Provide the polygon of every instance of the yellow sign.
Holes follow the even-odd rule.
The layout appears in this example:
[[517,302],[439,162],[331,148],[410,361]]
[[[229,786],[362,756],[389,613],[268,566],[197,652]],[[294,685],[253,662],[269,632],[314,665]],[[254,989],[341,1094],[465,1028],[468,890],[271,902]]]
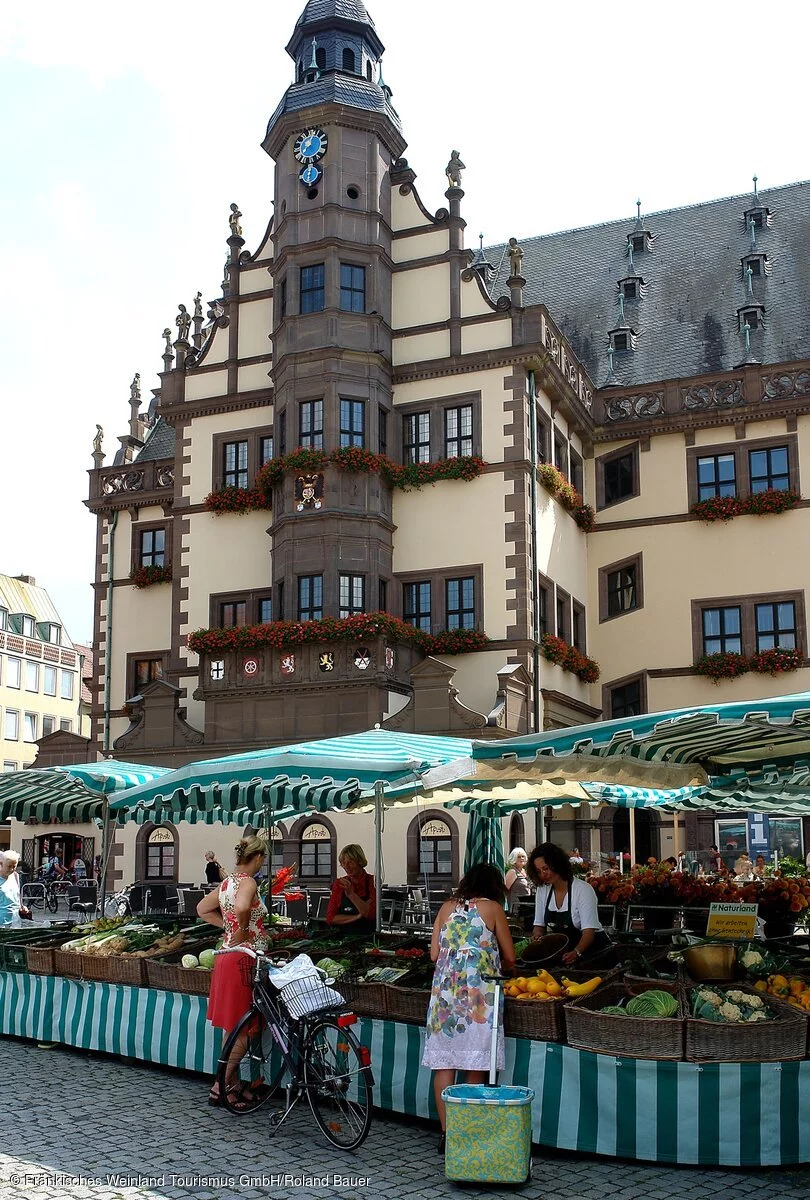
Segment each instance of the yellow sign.
[[706,936],[731,939],[750,939],[755,935],[758,906],[754,904],[735,904],[711,903]]

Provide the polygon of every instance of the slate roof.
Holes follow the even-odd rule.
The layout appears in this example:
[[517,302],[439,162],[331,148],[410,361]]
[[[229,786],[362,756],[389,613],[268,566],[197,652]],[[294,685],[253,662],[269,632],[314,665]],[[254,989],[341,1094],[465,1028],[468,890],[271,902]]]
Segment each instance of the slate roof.
[[316,82],[295,84],[288,89],[279,105],[268,121],[266,137],[283,114],[327,103],[335,103],[359,109],[378,112],[387,116],[401,132],[400,118],[379,85],[358,76],[336,72],[323,74]]
[[315,22],[339,18],[373,26],[374,23],[361,0],[309,0],[296,23],[296,29]]
[[[756,252],[766,253],[770,274],[753,279],[754,300],[748,296],[740,261],[751,251],[750,236],[744,225],[744,211],[755,207],[753,192],[642,216],[642,225],[653,235],[650,250],[634,255],[635,274],[644,280],[645,296],[624,302],[626,322],[636,334],[636,350],[614,354],[615,384],[623,386],[729,370],[746,360],[745,342],[739,330],[738,309],[760,302],[764,305],[764,327],[751,333],[751,356],[760,362],[773,363],[810,357],[810,180],[759,192],[759,203],[770,210],[769,221],[756,231]],[[597,385],[604,386],[608,375],[608,332],[620,326],[618,281],[630,275],[626,239],[637,230],[635,213],[628,219],[522,240],[526,304],[544,303]],[[492,298],[508,293],[509,259],[504,245],[487,248],[486,256],[497,268],[491,290]]]
[[175,430],[162,419],[159,418],[151,430],[143,446],[136,456],[135,461],[143,462],[169,458],[173,460],[175,453]]

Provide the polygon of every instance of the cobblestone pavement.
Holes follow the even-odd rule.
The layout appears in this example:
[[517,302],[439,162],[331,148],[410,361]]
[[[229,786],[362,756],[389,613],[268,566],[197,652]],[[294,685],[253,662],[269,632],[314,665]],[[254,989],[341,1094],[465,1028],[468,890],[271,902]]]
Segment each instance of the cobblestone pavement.
[[[460,1188],[445,1179],[434,1126],[421,1122],[376,1115],[368,1140],[355,1155],[340,1153],[328,1146],[303,1105],[272,1141],[269,1137],[266,1110],[238,1118],[206,1105],[208,1082],[200,1077],[59,1047],[44,1050],[29,1042],[0,1037],[4,1097],[0,1159],[0,1190],[26,1200],[182,1200],[253,1200],[257,1197],[297,1200],[432,1200],[469,1195],[487,1199],[521,1193],[533,1200],[667,1200],[726,1200],[730,1197],[807,1197],[810,1193],[810,1167],[745,1171],[663,1167],[542,1151],[535,1155],[533,1181],[518,1193],[510,1189]],[[18,1097],[23,1118],[17,1121],[10,1096]]]

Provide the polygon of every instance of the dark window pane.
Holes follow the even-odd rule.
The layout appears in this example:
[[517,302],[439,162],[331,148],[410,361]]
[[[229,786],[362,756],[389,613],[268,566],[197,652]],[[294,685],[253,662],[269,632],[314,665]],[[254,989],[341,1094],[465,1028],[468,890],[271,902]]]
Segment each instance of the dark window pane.
[[135,665],[135,684],[138,688],[163,677],[163,664],[162,659],[144,659],[136,660]]
[[165,566],[165,529],[140,531],[140,565],[144,567],[151,566]]
[[407,583],[403,587],[403,616],[405,621],[429,633],[431,629],[431,587],[430,582]]
[[637,576],[637,564],[632,564],[607,574],[607,602],[608,616],[613,616],[632,611],[638,607]]
[[300,271],[300,310],[302,314],[322,311],[325,303],[324,282],[324,264],[316,264],[306,267],[302,267]]
[[387,580],[379,580],[378,585],[378,611],[383,612],[387,612]]
[[467,405],[445,409],[445,436],[444,457],[449,458],[472,455],[472,406]]
[[404,459],[405,463],[430,462],[430,414],[426,412],[407,415],[403,421],[403,439]]
[[697,461],[698,499],[703,500],[719,497],[732,497],[736,495],[736,460],[733,454],[700,457]]
[[634,455],[630,453],[609,460],[603,464],[604,486],[604,497],[605,505],[615,503],[632,496],[635,491],[634,468]]
[[311,575],[309,576],[300,576],[298,580],[298,619],[302,621],[323,619],[323,577],[319,575]]
[[301,401],[299,408],[299,446],[308,448],[321,449],[323,445],[323,400],[318,400]]
[[264,465],[274,457],[274,440],[272,436],[265,436],[260,439],[260,466]]
[[378,408],[378,443],[379,453],[383,455],[387,455],[388,449],[388,440],[387,436],[388,424],[388,413],[384,408]]
[[776,604],[761,604],[755,606],[756,638],[756,648],[758,652],[770,649],[794,649],[797,645],[797,634],[794,602],[784,602]]
[[347,264],[340,264],[340,307],[343,311],[364,312],[366,307],[365,278],[366,272],[364,267]]
[[362,448],[365,444],[365,403],[360,400],[340,399],[340,447],[357,446]]
[[610,697],[610,718],[622,718],[640,715],[642,711],[641,692],[641,680],[635,680],[611,690]]
[[780,490],[787,490],[789,486],[789,463],[787,447],[776,447],[768,449],[750,451],[749,455],[751,486],[751,492],[759,492],[771,489]]
[[339,579],[339,617],[342,619],[365,612],[365,577],[361,575],[340,574]]
[[736,606],[720,608],[704,609],[702,613],[703,654],[726,653],[742,653],[741,622],[741,609]]
[[223,443],[223,481],[225,486],[248,488],[248,441],[243,441]]
[[456,579],[449,579],[446,583],[446,612],[448,629],[473,629],[475,625],[474,578],[470,577]]
[[246,601],[237,601],[235,602],[222,602],[220,605],[220,627],[225,628],[232,628],[245,626],[247,622]]
[[267,623],[271,622],[273,618],[272,613],[272,597],[259,598],[257,609],[258,608],[257,614],[259,623]]

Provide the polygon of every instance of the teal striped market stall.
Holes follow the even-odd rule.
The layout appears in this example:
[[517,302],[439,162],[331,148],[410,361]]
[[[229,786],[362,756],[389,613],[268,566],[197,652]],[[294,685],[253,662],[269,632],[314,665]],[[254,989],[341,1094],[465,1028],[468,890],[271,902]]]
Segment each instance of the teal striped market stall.
[[[580,1152],[667,1163],[756,1167],[810,1162],[810,1062],[701,1064],[627,1059],[581,1051],[554,1043],[507,1037],[504,1082],[534,1088],[533,1140],[542,1145]],[[205,1021],[206,998],[144,988],[4,972],[0,974],[0,1033],[56,1042],[199,1072],[213,1073],[222,1036]],[[382,1109],[422,1117],[434,1117],[430,1072],[420,1067],[424,1031],[418,1026],[360,1017],[358,1029],[362,1041],[370,1047],[376,1082],[375,1101]]]

